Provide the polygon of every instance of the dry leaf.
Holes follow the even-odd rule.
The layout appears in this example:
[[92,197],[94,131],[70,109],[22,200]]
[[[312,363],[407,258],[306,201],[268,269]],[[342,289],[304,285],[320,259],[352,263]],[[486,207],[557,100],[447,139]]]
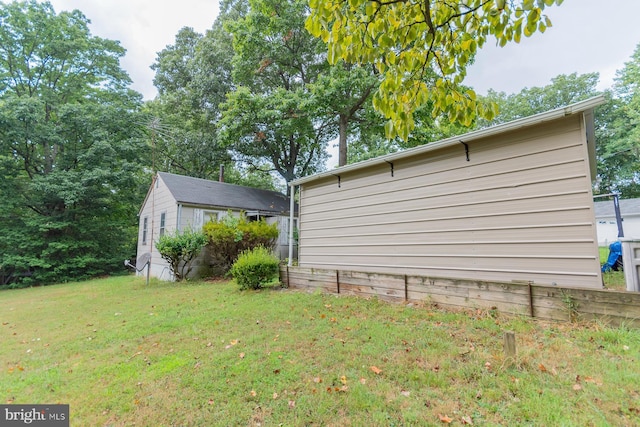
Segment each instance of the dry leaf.
[[542,372],[547,372],[547,369],[541,362],[538,367],[538,369]]
[[341,376],[340,380],[342,383],[343,384],[347,384],[347,380],[346,376],[342,375],[344,376]]
[[322,379],[319,377],[315,377],[313,380],[314,383],[322,383]]
[[209,399],[208,402],[209,405],[213,405],[214,404],[214,400],[213,399]]
[[470,416],[463,416],[461,419],[463,424],[468,425],[473,425],[473,424],[472,420]]
[[578,384],[574,384],[573,386],[573,390],[576,391],[578,391],[582,389],[581,385]]
[[410,392],[408,391],[404,391],[404,390],[399,393],[403,396],[408,397],[410,396]]
[[252,397],[256,397],[257,396],[257,392],[255,390],[251,390],[250,394],[251,394]]
[[289,408],[294,408],[295,406],[295,401],[291,400],[289,400],[288,404]]
[[237,344],[238,344],[239,341],[237,340],[231,340],[230,343],[233,347],[234,346]]
[[273,398],[274,400],[278,398],[278,393],[276,392],[273,393]]
[[441,422],[446,423],[450,423],[454,420],[452,419],[446,415],[437,414]]
[[382,370],[375,366],[371,366],[370,369],[373,372],[377,375],[381,373],[382,371]]
[[239,356],[239,358],[244,359],[245,355],[245,353],[240,353]]
[[362,385],[366,384],[366,379],[364,378],[360,378],[360,380],[359,380],[361,384],[364,384]]

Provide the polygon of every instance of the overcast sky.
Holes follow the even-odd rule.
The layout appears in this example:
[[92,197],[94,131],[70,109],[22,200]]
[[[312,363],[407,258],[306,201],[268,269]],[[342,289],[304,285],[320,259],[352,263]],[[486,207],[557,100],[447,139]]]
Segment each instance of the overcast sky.
[[[600,89],[610,88],[616,71],[628,61],[640,39],[640,25],[636,22],[640,16],[640,0],[565,0],[561,6],[549,8],[546,12],[554,24],[543,34],[538,34],[517,44],[498,49],[491,40],[477,56],[476,62],[469,71],[466,83],[483,95],[489,88],[510,93],[518,92],[525,87],[544,86],[554,77],[560,74],[599,72],[601,77]],[[149,67],[155,60],[157,52],[173,42],[180,27],[189,26],[202,33],[212,26],[218,11],[218,0],[183,0],[179,1],[155,0],[51,0],[56,11],[79,9],[91,20],[91,30],[94,35],[119,41],[128,52],[121,64],[133,80],[133,89],[142,93],[145,99],[152,99],[157,94],[152,82],[153,72]]]

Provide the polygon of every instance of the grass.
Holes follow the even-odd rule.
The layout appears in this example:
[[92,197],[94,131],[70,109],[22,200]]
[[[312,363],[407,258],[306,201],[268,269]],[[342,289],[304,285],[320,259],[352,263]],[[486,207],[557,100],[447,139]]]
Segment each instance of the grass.
[[[626,290],[626,284],[624,275],[624,271],[611,271],[603,273],[602,272],[602,276],[604,284],[607,289],[622,290]],[[600,264],[603,265],[607,260],[609,253],[609,247],[599,247]]]
[[[504,317],[492,311],[473,310],[454,312],[418,305],[389,304],[378,300],[281,290],[239,291],[233,283],[218,282],[166,283],[122,277],[87,282],[0,292],[0,398],[7,403],[69,403],[72,426],[280,426],[326,426],[491,425],[574,426],[639,425],[640,421],[640,331],[624,327],[613,328],[601,323],[550,323],[518,317]],[[518,354],[513,362],[505,358],[502,346],[504,331],[515,331]]]

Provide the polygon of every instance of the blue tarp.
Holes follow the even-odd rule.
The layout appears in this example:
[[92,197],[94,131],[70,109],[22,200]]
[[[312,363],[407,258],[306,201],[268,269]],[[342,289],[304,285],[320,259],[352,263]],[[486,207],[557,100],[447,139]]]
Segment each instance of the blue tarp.
[[622,255],[622,247],[620,242],[613,242],[609,247],[609,254],[608,258],[606,262],[602,267],[602,272],[614,271],[618,271],[623,269]]

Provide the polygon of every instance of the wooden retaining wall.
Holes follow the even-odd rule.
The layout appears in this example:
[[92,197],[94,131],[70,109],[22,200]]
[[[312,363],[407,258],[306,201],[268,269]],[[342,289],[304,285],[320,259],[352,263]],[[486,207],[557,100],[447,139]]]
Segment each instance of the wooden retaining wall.
[[318,289],[324,292],[365,297],[375,297],[385,300],[397,302],[423,301],[443,307],[495,309],[501,312],[552,320],[587,320],[600,319],[614,325],[623,324],[640,328],[640,293],[622,291],[569,288],[523,283],[493,282],[417,276],[405,276],[386,274],[283,266],[279,272],[282,283],[293,289],[314,290]]

